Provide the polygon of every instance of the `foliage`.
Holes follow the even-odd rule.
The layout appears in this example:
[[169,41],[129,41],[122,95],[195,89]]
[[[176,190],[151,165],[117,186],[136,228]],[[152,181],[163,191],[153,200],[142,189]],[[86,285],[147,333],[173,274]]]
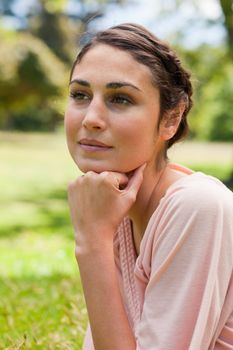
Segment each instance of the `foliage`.
[[199,0],[191,0],[188,5],[186,0],[174,0],[163,5],[164,9],[162,13],[168,19],[176,13],[181,13],[189,8],[192,12],[192,17],[187,13],[188,20],[184,20],[182,24],[178,24],[177,28],[171,38],[181,45],[184,39],[190,40],[190,47],[192,44],[192,33],[195,33],[195,26],[203,28],[203,37],[205,37],[205,29],[210,27],[218,29],[224,28],[226,40],[218,47],[203,45],[191,50],[178,48],[182,53],[189,69],[193,73],[195,89],[194,99],[195,103],[192,113],[190,114],[191,136],[196,139],[216,141],[233,141],[233,117],[232,113],[233,107],[233,64],[232,60],[233,54],[233,12],[232,1],[226,0],[216,0],[216,5],[220,5],[220,10],[219,14],[213,18],[210,7],[209,13],[203,10],[203,1]]
[[[0,97],[2,102],[0,106],[0,128],[27,130],[55,130],[61,121],[65,102],[65,87],[68,81],[68,74],[78,43],[81,32],[85,32],[91,20],[103,15],[106,7],[109,3],[121,4],[130,0],[72,0],[74,11],[68,9],[67,5],[71,4],[71,0],[36,0],[32,6],[28,6],[25,14],[20,16],[22,32],[7,33],[2,30],[0,34]],[[192,21],[181,26],[178,38],[189,31],[190,23],[196,23],[200,20],[208,26],[224,22],[228,40],[225,46],[215,47],[202,46],[191,50],[179,48],[194,77],[195,93],[194,98],[195,102],[193,110],[190,116],[191,132],[191,137],[202,140],[233,141],[233,119],[232,115],[233,105],[233,90],[232,35],[232,20],[233,10],[229,0],[218,0],[222,10],[222,15],[211,21],[201,10],[201,0],[192,0],[188,5],[195,11]],[[187,6],[185,0],[174,0],[168,4],[163,3],[161,13],[169,18],[175,11],[180,11]],[[19,0],[0,0],[0,11],[3,16],[7,15],[19,19],[15,5]]]
[[203,46],[195,50],[189,50],[179,49],[187,66],[193,74],[193,83],[195,88],[194,101],[194,107],[190,117],[192,136],[200,140],[223,141],[227,141],[232,142],[233,138],[233,118],[232,114],[233,106],[233,65],[224,47],[218,47],[218,48],[206,46]]
[[50,1],[40,0],[36,10],[34,14],[31,14],[27,30],[37,37],[41,39],[51,50],[57,57],[65,63],[71,64],[74,55],[74,51],[76,46],[76,39],[80,30],[79,20],[78,19],[74,25],[67,15],[63,13],[64,6],[68,1],[61,1],[55,2]]
[[1,31],[0,34],[0,97],[2,102],[0,108],[0,124],[2,128],[15,128],[21,130],[54,130],[61,120],[62,116],[61,113],[62,100],[64,104],[64,89],[65,85],[68,80],[68,73],[66,67],[47,47],[43,42],[29,34],[25,33],[8,33]]
[[[188,5],[193,12],[192,16],[191,21],[189,20],[188,26],[182,24],[182,29],[178,31],[181,38],[190,25],[196,26],[194,24],[202,23],[206,27],[215,26],[217,25],[225,29],[225,34],[228,54],[232,59],[233,55],[233,11],[232,0],[215,0],[215,5],[220,7],[220,11],[219,15],[213,16],[211,7],[211,3],[212,2],[208,3],[209,11],[203,11],[203,0],[191,0]],[[183,9],[187,11],[187,1],[183,0],[173,0],[168,3],[168,8],[165,12],[170,16],[174,11],[178,11]]]
[[227,33],[227,37],[228,41],[229,52],[232,58],[233,58],[233,5],[231,0],[219,0],[223,12],[224,18],[224,22]]
[[225,65],[222,70],[221,74],[213,76],[213,77],[209,83],[203,90],[203,100],[205,103],[201,112],[203,116],[207,116],[204,119],[200,129],[199,130],[199,134],[204,138],[213,141],[217,140],[228,141],[233,142],[233,117],[232,113],[233,107],[233,65]]
[[41,39],[63,62],[71,64],[75,53],[78,40],[81,33],[86,31],[90,22],[94,19],[101,17],[104,13],[107,5],[110,3],[120,4],[128,0],[55,0],[36,0],[26,7],[25,13],[20,16],[19,17],[15,5],[21,1],[19,0],[12,0],[8,1],[4,0],[0,0],[0,12],[3,16],[7,15],[18,19],[21,24],[21,29]]
[[[76,3],[80,5],[70,14],[67,9],[68,0],[38,0],[28,6],[24,14],[18,15],[15,5],[19,0],[0,0],[0,13],[3,17],[6,15],[18,20],[21,24],[18,31],[8,33],[0,29],[0,97],[3,102],[0,106],[0,129],[35,130],[54,131],[61,123],[65,100],[65,87],[68,83],[68,72],[78,47],[78,40],[81,32],[85,31],[91,18],[101,16],[109,1],[105,0],[93,1],[74,0],[73,4]],[[114,0],[115,3],[120,3],[120,0]]]

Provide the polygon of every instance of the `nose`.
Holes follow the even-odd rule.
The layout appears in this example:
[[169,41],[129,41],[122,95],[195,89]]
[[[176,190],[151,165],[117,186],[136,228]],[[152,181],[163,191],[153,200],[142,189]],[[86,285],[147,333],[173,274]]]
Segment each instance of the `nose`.
[[82,124],[85,128],[90,130],[97,129],[101,130],[106,128],[106,114],[107,112],[105,108],[104,103],[103,101],[93,99],[88,106],[86,110],[85,114],[83,118]]

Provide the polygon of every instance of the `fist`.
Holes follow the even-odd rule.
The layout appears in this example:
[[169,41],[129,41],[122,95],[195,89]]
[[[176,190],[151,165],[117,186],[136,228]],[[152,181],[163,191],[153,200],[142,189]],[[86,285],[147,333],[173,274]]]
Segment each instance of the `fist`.
[[135,202],[137,194],[143,179],[143,172],[145,164],[135,170],[130,179],[124,174],[116,172],[103,172],[99,174],[91,171],[80,177],[68,186],[68,199],[76,240],[76,245],[81,246],[92,246],[108,240],[112,240],[119,224]]

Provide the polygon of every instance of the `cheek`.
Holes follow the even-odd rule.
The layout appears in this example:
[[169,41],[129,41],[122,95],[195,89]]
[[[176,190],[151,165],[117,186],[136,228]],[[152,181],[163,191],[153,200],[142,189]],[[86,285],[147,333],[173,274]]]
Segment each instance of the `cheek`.
[[152,147],[155,142],[156,142],[157,136],[158,136],[156,127],[154,123],[147,123],[146,124],[144,120],[137,120],[136,119],[130,123],[124,124],[124,127],[118,132],[120,139],[123,144],[127,145],[131,148],[137,149],[140,147]]
[[68,142],[76,141],[75,140],[77,136],[77,131],[79,130],[81,123],[81,119],[80,117],[74,109],[70,107],[68,107],[65,113],[64,124],[66,132],[66,135]]
[[150,161],[150,160],[155,158],[160,149],[160,145],[158,143],[158,135],[157,131],[156,120],[149,122],[145,115],[145,118],[136,118],[133,122],[125,124],[125,126],[119,133],[120,141],[120,145],[121,145],[119,154],[122,160],[124,159],[128,166],[132,168],[136,168],[137,167],[146,161]]

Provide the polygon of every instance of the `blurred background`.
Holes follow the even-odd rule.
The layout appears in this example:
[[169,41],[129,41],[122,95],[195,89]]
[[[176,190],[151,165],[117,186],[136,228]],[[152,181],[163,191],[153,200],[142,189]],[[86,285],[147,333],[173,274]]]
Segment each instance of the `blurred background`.
[[0,349],[81,349],[87,318],[78,271],[74,257],[73,235],[67,206],[66,189],[68,183],[80,174],[69,157],[65,141],[63,118],[68,92],[69,70],[79,49],[79,43],[87,40],[89,33],[123,22],[135,22],[144,25],[158,36],[168,41],[180,55],[186,67],[191,71],[194,88],[194,107],[190,115],[190,135],[188,140],[175,146],[170,152],[170,158],[192,168],[218,177],[233,191],[233,1],[229,0],[156,0],[4,0],[0,1],[0,229]]

